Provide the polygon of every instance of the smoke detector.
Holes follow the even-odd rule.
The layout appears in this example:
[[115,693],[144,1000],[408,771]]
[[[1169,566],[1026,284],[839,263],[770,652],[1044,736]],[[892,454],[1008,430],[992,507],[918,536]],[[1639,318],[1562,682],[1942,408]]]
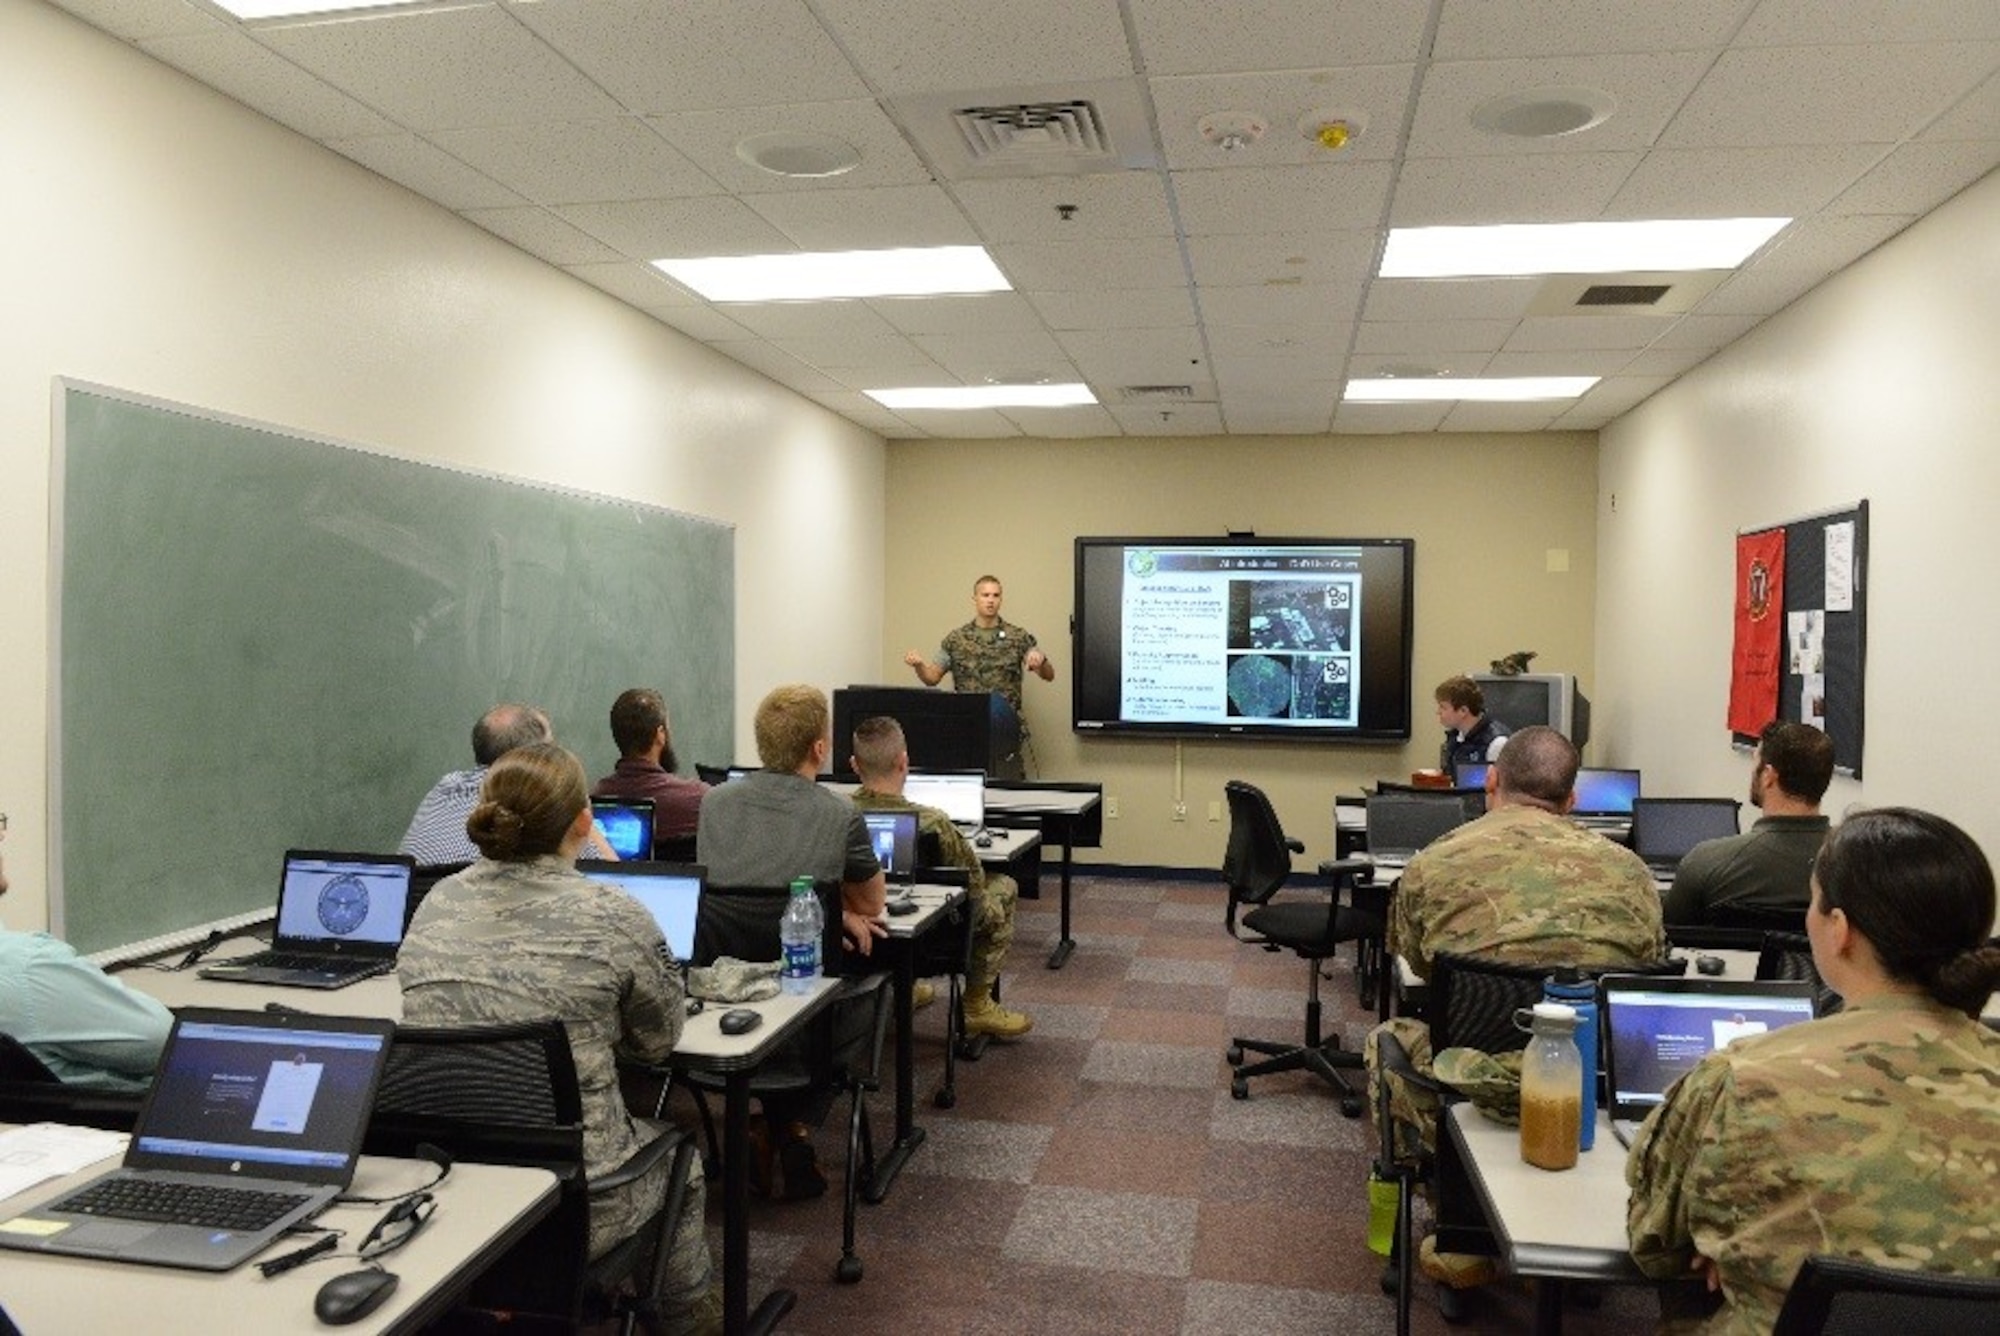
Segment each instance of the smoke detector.
[[1258,141],[1268,131],[1268,123],[1264,118],[1248,112],[1231,111],[1212,113],[1198,121],[1197,129],[1206,142],[1226,152],[1238,151]]
[[1333,110],[1313,110],[1298,119],[1297,128],[1302,137],[1329,151],[1338,151],[1351,145],[1365,134],[1368,122],[1367,116],[1361,112]]

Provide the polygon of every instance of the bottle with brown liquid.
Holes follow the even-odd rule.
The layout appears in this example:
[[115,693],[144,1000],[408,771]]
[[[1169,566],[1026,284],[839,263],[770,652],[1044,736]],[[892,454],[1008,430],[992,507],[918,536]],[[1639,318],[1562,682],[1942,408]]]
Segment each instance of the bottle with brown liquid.
[[1573,1007],[1544,1002],[1517,1016],[1516,1021],[1533,1035],[1523,1056],[1520,1111],[1521,1153],[1525,1162],[1548,1171],[1574,1168],[1579,1156],[1582,1112],[1581,1088],[1582,1066],[1574,1035],[1580,1021]]

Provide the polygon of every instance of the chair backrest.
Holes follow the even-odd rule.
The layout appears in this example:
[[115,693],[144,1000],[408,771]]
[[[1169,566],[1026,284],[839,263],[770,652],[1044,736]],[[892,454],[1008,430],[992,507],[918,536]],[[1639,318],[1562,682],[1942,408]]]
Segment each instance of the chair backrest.
[[[790,898],[790,887],[735,887],[710,884],[703,895],[697,920],[692,965],[705,966],[724,956],[755,962],[778,961],[782,955],[779,926]],[[841,935],[841,890],[838,882],[823,881],[814,883],[823,915],[822,966],[825,974],[847,974]]]
[[1685,972],[1685,961],[1673,960],[1637,965],[1605,965],[1573,966],[1565,962],[1527,964],[1492,961],[1440,952],[1434,958],[1430,983],[1431,995],[1427,1013],[1434,1053],[1449,1047],[1474,1047],[1495,1055],[1524,1049],[1530,1036],[1514,1025],[1514,1012],[1542,1000],[1544,981],[1556,971],[1573,967],[1592,979],[1609,973],[1678,976]]
[[1763,934],[1754,978],[1760,980],[1806,981],[1814,986],[1816,1017],[1830,1015],[1842,1009],[1843,999],[1822,980],[1813,958],[1809,939],[1803,934],[1771,932]]
[[702,782],[711,786],[717,786],[728,781],[730,767],[696,763],[695,767],[697,778]]
[[[1366,819],[1370,852],[1419,851],[1438,837],[1474,819],[1484,808],[1484,791],[1430,790],[1378,792],[1368,798]],[[1476,794],[1479,807],[1476,811],[1469,806]]]
[[0,1033],[0,1080],[34,1083],[59,1083],[58,1076],[26,1047],[11,1035]]
[[454,862],[443,864],[419,865],[413,870],[408,900],[406,923],[414,917],[421,904],[439,882],[468,868],[471,864],[467,862]]
[[1805,907],[1785,908],[1723,904],[1711,905],[1706,918],[1711,926],[1726,929],[1742,929],[1803,935],[1806,912]]
[[144,1099],[143,1093],[107,1090],[65,1083],[16,1038],[0,1033],[0,1122],[24,1124],[55,1122],[129,1133]]
[[1951,1276],[1874,1266],[1839,1258],[1813,1255],[1802,1264],[1773,1327],[1771,1336],[1872,1336],[1884,1332],[1927,1333],[1993,1331],[2000,1325],[2000,1277]]
[[1282,885],[1292,869],[1291,850],[1278,819],[1266,795],[1258,787],[1242,781],[1229,781],[1225,787],[1231,822],[1222,873],[1230,892],[1230,919],[1232,926],[1236,904],[1264,904]]
[[653,848],[653,861],[694,865],[699,862],[695,834],[678,836],[656,837]]

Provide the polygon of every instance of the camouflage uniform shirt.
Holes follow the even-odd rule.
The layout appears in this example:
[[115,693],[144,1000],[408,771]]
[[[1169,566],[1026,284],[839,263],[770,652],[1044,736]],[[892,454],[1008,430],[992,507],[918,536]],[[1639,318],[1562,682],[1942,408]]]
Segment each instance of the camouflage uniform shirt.
[[1679,1082],[1642,1126],[1627,1163],[1629,1244],[1640,1268],[1655,1277],[1685,1276],[1693,1253],[1714,1260],[1726,1301],[1703,1330],[1768,1333],[1799,1266],[1808,1255],[1829,1254],[1879,1266],[1989,1277],[2000,1273],[2000,1034],[1924,998],[1896,994],[1874,997],[1827,1018],[1743,1040],[1709,1056]]
[[[405,1022],[445,1027],[554,1017],[567,1028],[583,1100],[586,1172],[592,1179],[615,1168],[649,1138],[627,1113],[618,1083],[615,1060],[622,1055],[647,1063],[664,1059],[680,1036],[685,1014],[680,973],[663,967],[663,937],[653,917],[631,897],[588,881],[562,858],[545,857],[520,863],[483,860],[438,884],[418,908],[398,956]],[[663,1174],[591,1206],[591,1255],[630,1234],[662,1201]]]
[[1433,957],[1441,951],[1503,962],[1562,962],[1583,965],[1644,963],[1662,959],[1665,949],[1660,898],[1646,865],[1631,851],[1554,813],[1510,804],[1440,837],[1409,863],[1392,898],[1389,949],[1407,958],[1418,975],[1428,979]]
[[1013,940],[1018,887],[1012,878],[1002,873],[988,873],[970,843],[941,809],[913,803],[904,796],[871,790],[864,785],[854,795],[854,805],[863,810],[911,810],[919,813],[919,833],[935,837],[943,865],[967,872],[969,897],[974,915],[974,937],[968,991],[989,986],[998,975]]
[[982,628],[971,621],[945,635],[940,647],[939,666],[952,675],[954,690],[961,692],[999,692],[1018,714],[1022,712],[1023,662],[1028,652],[1037,647],[1037,639],[1023,628],[1002,620],[994,628]]

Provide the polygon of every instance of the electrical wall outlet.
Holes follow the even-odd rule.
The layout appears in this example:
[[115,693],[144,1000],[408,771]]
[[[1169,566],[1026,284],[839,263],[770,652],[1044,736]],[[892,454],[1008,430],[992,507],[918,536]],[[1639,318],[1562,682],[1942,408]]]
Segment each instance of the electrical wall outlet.
[[1176,822],[1185,822],[1187,815],[1187,807],[1185,802],[1176,802],[1174,805],[1172,819]]
[[1208,822],[1219,823],[1222,818],[1222,803],[1218,801],[1213,801],[1208,804],[1207,815]]
[[1114,795],[1108,795],[1104,798],[1105,818],[1114,820],[1119,817],[1119,799]]

